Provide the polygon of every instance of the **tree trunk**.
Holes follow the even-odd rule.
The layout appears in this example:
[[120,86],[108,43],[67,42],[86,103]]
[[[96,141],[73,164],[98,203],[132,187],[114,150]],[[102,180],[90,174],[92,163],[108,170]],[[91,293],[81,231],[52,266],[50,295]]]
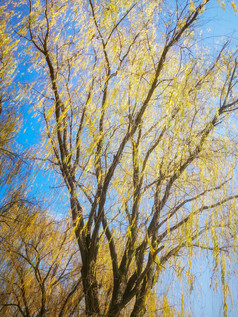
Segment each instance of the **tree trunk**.
[[97,284],[94,265],[92,265],[92,261],[91,263],[84,263],[81,270],[83,285],[83,290],[85,299],[86,315],[87,316],[98,316],[100,313],[98,298],[97,288]]
[[120,313],[120,307],[119,309],[118,305],[113,306],[111,305],[107,314],[107,317],[119,317]]
[[141,317],[145,316],[146,310],[146,304],[145,306],[146,301],[146,297],[149,289],[150,289],[152,285],[153,271],[153,267],[155,266],[152,266],[148,272],[145,278],[144,278],[142,286],[139,292],[136,296],[136,299],[133,310],[130,315],[130,317]]

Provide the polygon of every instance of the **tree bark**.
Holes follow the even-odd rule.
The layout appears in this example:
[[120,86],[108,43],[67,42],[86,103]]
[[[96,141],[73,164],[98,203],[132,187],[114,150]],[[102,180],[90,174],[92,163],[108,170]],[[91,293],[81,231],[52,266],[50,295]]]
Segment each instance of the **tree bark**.
[[84,263],[81,270],[83,285],[83,290],[85,297],[86,316],[96,316],[100,315],[100,311],[98,299],[97,288],[97,283],[96,279],[95,268],[93,264],[93,262],[89,263]]

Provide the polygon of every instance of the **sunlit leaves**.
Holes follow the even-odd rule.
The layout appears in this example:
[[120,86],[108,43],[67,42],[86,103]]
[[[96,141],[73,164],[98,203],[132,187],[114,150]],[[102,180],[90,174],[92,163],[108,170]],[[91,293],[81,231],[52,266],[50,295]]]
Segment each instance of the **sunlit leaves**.
[[79,270],[79,266],[75,264],[75,257],[77,253],[73,246],[72,242],[67,234],[67,227],[64,226],[62,221],[58,222],[46,214],[42,211],[38,211],[34,206],[22,203],[21,205],[16,204],[7,211],[10,216],[6,217],[4,222],[1,220],[1,241],[0,250],[1,272],[0,282],[1,290],[4,290],[5,296],[1,292],[0,303],[1,313],[8,314],[18,314],[22,311],[27,311],[31,314],[38,314],[41,312],[47,311],[54,315],[59,315],[62,310],[62,314],[70,314],[74,312],[75,301],[78,308],[80,304],[80,291],[75,286],[77,282],[74,277],[78,275]]
[[237,7],[234,1],[231,1],[231,4],[233,9],[236,14],[237,12]]

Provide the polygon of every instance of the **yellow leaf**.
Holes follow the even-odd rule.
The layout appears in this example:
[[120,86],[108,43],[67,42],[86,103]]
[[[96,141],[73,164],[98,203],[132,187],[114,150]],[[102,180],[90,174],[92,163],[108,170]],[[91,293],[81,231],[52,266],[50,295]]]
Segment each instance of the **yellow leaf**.
[[236,15],[237,11],[237,7],[234,1],[231,1],[231,4],[233,9]]
[[189,10],[190,12],[194,12],[196,9],[196,7],[193,1],[190,1],[190,5]]

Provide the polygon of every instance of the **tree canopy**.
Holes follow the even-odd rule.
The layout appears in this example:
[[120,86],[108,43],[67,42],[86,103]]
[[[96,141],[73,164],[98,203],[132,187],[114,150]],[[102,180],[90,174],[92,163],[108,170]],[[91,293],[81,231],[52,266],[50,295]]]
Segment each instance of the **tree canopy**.
[[[237,84],[238,54],[233,42],[227,40],[209,48],[203,39],[200,27],[210,1],[116,0],[106,1],[80,0],[63,2],[58,0],[11,0],[0,7],[6,18],[1,18],[2,42],[1,65],[9,64],[10,71],[1,71],[0,84],[10,82],[16,66],[21,74],[23,63],[27,63],[29,80],[15,79],[14,106],[29,103],[32,113],[39,118],[42,134],[42,140],[39,151],[32,153],[32,157],[54,174],[60,189],[60,195],[68,201],[69,209],[63,220],[55,219],[50,213],[27,202],[9,208],[8,213],[11,217],[1,225],[1,281],[3,293],[0,298],[1,312],[13,316],[118,316],[163,316],[184,315],[184,295],[181,296],[181,311],[174,307],[166,293],[158,287],[170,268],[174,268],[174,278],[182,278],[191,288],[195,280],[192,273],[193,259],[198,253],[207,252],[214,258],[214,268],[220,268],[224,298],[224,316],[227,312],[226,298],[229,294],[229,286],[226,279],[227,266],[232,253],[237,250],[237,201],[238,195],[236,183],[237,142],[236,119],[238,104]],[[11,131],[12,116],[8,116],[8,122],[0,125]],[[236,5],[233,1],[229,3],[236,13]]]

